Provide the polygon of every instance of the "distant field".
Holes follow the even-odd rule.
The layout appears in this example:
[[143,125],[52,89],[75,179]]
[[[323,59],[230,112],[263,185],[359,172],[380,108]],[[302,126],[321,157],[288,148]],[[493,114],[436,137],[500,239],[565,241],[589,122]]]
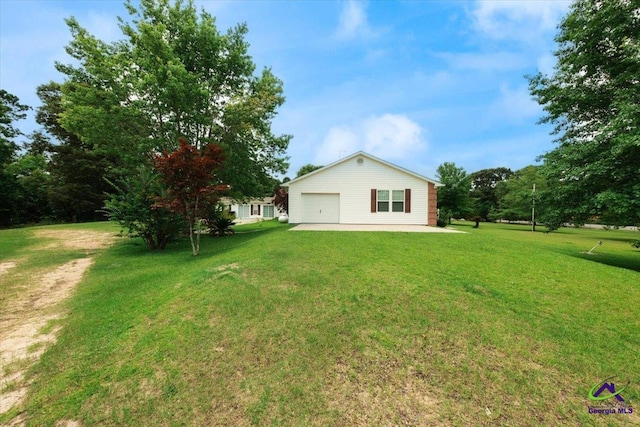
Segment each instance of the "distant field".
[[[83,425],[284,425],[288,426],[415,425],[630,425],[640,423],[640,252],[629,245],[640,233],[627,231],[563,229],[555,233],[531,232],[528,227],[502,224],[454,224],[466,234],[335,232],[287,232],[289,226],[272,221],[238,227],[235,237],[203,238],[200,256],[192,257],[188,241],[171,244],[166,252],[149,252],[140,241],[121,239],[108,249],[90,251],[95,261],[66,304],[67,317],[57,322],[61,327],[57,341],[27,373],[30,388],[23,405],[0,416],[0,425],[21,414],[31,426],[73,421]],[[20,260],[0,278],[1,291],[20,292],[19,280],[30,269],[52,267],[59,261],[31,236],[38,228],[0,231],[0,261]],[[614,375],[618,390],[629,381],[621,407],[633,407],[633,414],[592,414],[589,410],[618,402],[614,397],[600,403],[587,399],[592,386]],[[107,223],[56,227],[73,230],[114,231]],[[66,250],[61,261],[87,256],[87,252]],[[592,255],[585,253],[602,240]]]

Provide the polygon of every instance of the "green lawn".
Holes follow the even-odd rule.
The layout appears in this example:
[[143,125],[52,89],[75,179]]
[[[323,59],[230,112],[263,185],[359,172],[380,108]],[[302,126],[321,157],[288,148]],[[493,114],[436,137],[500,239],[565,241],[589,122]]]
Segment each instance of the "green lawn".
[[[191,256],[188,240],[173,244],[164,252],[149,252],[138,240],[124,240],[96,254],[96,261],[70,301],[59,339],[29,372],[30,392],[22,409],[31,425],[55,425],[58,420],[77,420],[83,425],[341,425],[629,425],[640,421],[640,251],[629,246],[639,233],[618,231],[563,229],[554,233],[530,232],[527,227],[485,224],[476,230],[463,223],[455,225],[466,234],[338,232],[288,232],[288,226],[272,221],[238,228],[235,237],[203,239],[200,256]],[[592,385],[615,374],[618,388],[630,381],[622,395],[635,414],[588,414],[588,406],[598,405],[587,398]],[[29,253],[29,229],[0,231],[0,260]],[[600,240],[604,243],[591,255],[584,254]],[[0,416],[0,424],[17,412]]]

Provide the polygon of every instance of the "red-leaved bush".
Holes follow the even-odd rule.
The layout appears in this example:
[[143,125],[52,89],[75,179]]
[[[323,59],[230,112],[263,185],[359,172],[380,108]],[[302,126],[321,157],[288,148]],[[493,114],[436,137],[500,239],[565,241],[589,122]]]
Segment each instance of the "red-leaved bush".
[[176,213],[184,215],[189,225],[191,243],[194,255],[198,255],[200,243],[200,233],[195,232],[203,213],[213,204],[217,203],[221,192],[227,190],[229,186],[217,182],[216,173],[223,166],[225,158],[221,147],[216,144],[208,144],[201,150],[189,144],[184,137],[179,139],[179,149],[172,152],[165,152],[154,157],[154,165],[167,189],[166,195],[157,200],[158,205],[165,207]]

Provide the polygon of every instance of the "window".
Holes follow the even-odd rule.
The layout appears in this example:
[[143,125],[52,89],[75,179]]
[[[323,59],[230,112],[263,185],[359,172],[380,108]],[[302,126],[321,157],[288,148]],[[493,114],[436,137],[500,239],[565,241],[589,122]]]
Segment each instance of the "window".
[[240,205],[238,208],[237,218],[245,218],[250,216],[250,210],[249,205]]
[[382,212],[396,212],[411,213],[411,189],[399,190],[383,190],[371,189],[371,204],[370,211],[371,213]]
[[254,216],[259,216],[260,214],[260,205],[251,205],[251,215]]
[[274,218],[274,206],[270,205],[264,205],[263,208],[263,217],[266,218]]
[[405,199],[404,190],[393,190],[392,193],[392,212],[404,212],[404,203]]
[[377,193],[377,211],[380,212],[389,212],[389,190],[378,190]]

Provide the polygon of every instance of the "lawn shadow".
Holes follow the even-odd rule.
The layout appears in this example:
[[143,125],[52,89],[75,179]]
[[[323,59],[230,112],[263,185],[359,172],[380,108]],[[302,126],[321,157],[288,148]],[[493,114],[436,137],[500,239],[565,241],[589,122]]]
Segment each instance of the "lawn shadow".
[[199,256],[193,257],[190,241],[188,236],[184,236],[168,243],[165,249],[161,250],[151,250],[141,238],[129,238],[114,246],[110,250],[115,256],[132,257],[168,257],[183,256],[186,258],[198,259],[216,256],[245,244],[252,240],[265,236],[275,231],[284,229],[289,227],[282,226],[282,227],[249,228],[239,227],[233,235],[228,235],[219,237],[215,237],[208,234],[201,235]]
[[630,250],[624,254],[611,254],[594,252],[590,254],[586,252],[560,251],[559,252],[572,257],[599,263],[610,266],[622,268],[633,271],[640,272],[640,252],[634,250]]
[[[214,237],[209,235],[202,236],[200,254],[204,257],[217,256],[223,253],[248,243],[254,239],[263,238],[272,233],[278,231],[286,231],[287,226],[276,226],[276,227],[254,228],[256,227],[246,228],[244,227],[236,228],[234,234],[229,236]],[[189,245],[187,249],[191,248],[187,238],[186,240]]]
[[[475,223],[471,221],[454,221],[450,224],[446,223],[448,224],[443,228],[470,228],[468,229],[476,228],[478,227],[474,227]],[[479,229],[480,228],[482,228],[482,224],[487,224],[481,221]]]

